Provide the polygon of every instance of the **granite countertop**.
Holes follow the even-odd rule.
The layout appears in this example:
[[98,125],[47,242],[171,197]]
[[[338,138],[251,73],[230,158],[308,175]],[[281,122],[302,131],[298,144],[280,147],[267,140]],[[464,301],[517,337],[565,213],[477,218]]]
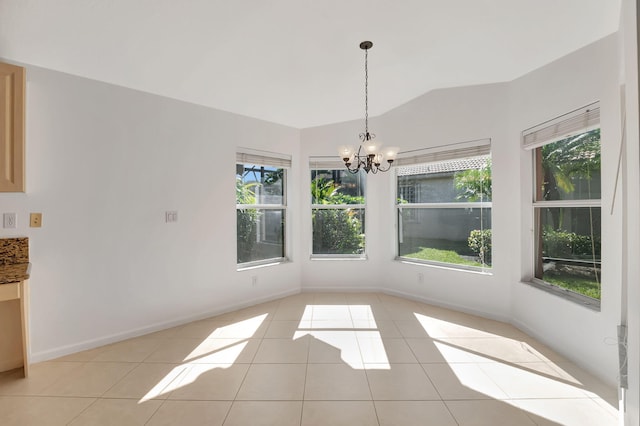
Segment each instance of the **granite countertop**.
[[29,263],[29,254],[28,237],[11,237],[9,238],[0,238],[0,266],[15,264]]
[[5,284],[23,281],[29,278],[30,271],[28,237],[10,237],[8,238],[0,238],[0,285]]
[[10,264],[4,265],[0,264],[0,285],[5,284],[23,281],[29,278],[31,264],[27,262],[28,263],[22,263]]

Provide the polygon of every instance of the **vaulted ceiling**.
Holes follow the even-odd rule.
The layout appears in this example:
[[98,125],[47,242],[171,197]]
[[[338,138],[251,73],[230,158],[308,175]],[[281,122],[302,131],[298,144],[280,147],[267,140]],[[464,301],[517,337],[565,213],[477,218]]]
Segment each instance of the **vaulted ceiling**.
[[180,0],[0,0],[0,57],[12,61],[26,63],[291,126],[301,128],[360,118],[364,113],[364,52],[357,46],[365,39],[375,43],[369,54],[369,93],[370,115],[378,115],[436,88],[510,81],[618,30],[621,0]]

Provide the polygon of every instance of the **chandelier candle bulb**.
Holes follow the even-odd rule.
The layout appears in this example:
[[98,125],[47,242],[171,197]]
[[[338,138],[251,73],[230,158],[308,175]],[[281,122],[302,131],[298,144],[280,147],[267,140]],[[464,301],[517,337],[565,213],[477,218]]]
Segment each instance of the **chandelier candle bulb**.
[[380,148],[380,144],[378,143],[372,141],[374,140],[368,140],[363,143],[364,148],[368,155],[375,155],[379,152]]
[[340,156],[343,161],[351,160],[354,154],[355,149],[351,146],[340,146],[338,150]]
[[384,158],[389,162],[393,162],[397,157],[399,149],[399,147],[386,147],[384,150]]

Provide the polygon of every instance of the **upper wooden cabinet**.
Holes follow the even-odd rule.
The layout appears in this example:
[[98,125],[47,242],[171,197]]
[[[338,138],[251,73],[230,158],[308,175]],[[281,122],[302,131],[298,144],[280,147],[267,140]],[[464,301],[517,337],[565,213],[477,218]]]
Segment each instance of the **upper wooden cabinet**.
[[25,192],[25,68],[0,62],[0,192]]

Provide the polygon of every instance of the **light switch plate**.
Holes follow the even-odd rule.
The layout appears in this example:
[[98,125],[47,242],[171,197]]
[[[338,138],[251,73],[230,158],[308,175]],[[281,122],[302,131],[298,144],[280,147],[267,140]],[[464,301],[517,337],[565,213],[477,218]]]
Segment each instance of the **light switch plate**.
[[165,214],[165,221],[166,223],[170,223],[177,222],[178,220],[178,212],[176,211],[166,211]]
[[3,227],[6,228],[16,228],[17,224],[16,213],[4,213],[3,216]]

